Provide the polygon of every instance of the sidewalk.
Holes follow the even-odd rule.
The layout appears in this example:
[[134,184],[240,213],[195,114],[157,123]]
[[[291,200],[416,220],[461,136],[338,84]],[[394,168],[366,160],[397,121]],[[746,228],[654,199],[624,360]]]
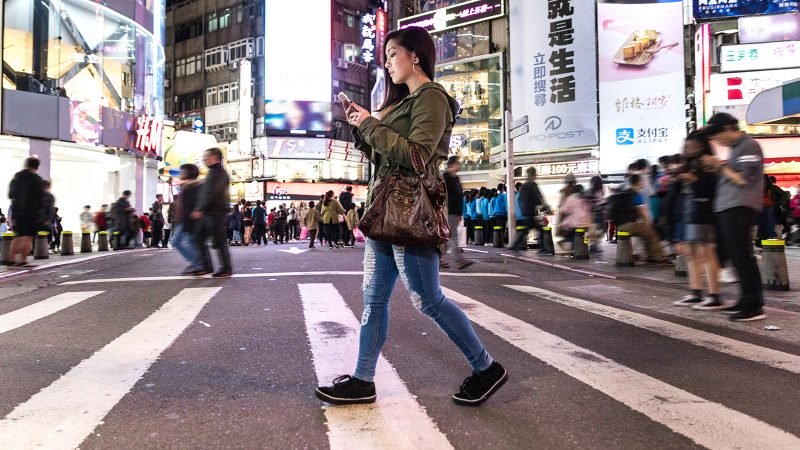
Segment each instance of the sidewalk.
[[[574,260],[569,253],[562,252],[556,245],[556,256],[538,256],[535,249],[520,253],[520,258],[530,263],[560,268],[603,278],[639,280],[656,283],[688,291],[689,280],[687,276],[681,277],[675,275],[674,266],[666,265],[652,265],[640,263],[633,267],[616,267],[616,244],[606,242],[604,238],[600,245],[603,253],[592,253],[589,260]],[[767,306],[800,312],[800,247],[786,247],[785,251],[790,281],[790,291],[764,290],[765,302]],[[486,251],[490,253],[514,258],[511,252],[503,248],[469,246],[465,249],[468,255],[471,250]],[[728,284],[722,283],[723,296],[729,299],[738,295],[738,283]],[[756,257],[760,258],[761,249],[756,249]]]
[[35,271],[39,271],[47,269],[96,259],[124,253],[145,250],[145,248],[136,249],[134,250],[97,252],[97,245],[93,245],[93,253],[80,253],[78,248],[74,255],[66,256],[50,253],[49,259],[35,259],[31,256],[28,257],[28,263],[35,265],[37,267],[30,269],[10,269],[5,265],[0,265],[0,282],[15,275]]

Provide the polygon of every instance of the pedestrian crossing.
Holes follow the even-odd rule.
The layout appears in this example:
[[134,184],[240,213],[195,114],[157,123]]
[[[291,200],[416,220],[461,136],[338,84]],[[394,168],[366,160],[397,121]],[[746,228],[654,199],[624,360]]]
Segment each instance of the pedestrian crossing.
[[[605,398],[622,405],[631,417],[642,417],[695,444],[708,448],[800,448],[797,426],[793,430],[752,409],[743,412],[735,402],[722,402],[713,394],[694,389],[606,356],[602,348],[576,343],[556,332],[533,325],[528,318],[498,306],[497,298],[511,299],[545,315],[543,304],[571,308],[621,326],[697,348],[708,360],[724,356],[753,367],[766,367],[793,378],[800,374],[800,356],[684,325],[520,283],[521,279],[503,278],[492,295],[444,280],[443,293],[461,306],[483,336],[492,336],[492,352],[520,355],[557,371],[559,383],[577,382],[591,389],[593,399]],[[211,302],[234,302],[225,292],[248,280],[231,280],[221,286],[185,287],[180,279],[151,314],[117,336],[12,409],[0,421],[0,449],[35,448],[79,448],[110,416],[121,415],[120,403],[148,371],[159,364],[159,357],[182,336]],[[502,361],[511,370],[508,386],[479,410],[465,409],[448,403],[454,386],[435,386],[421,390],[419,382],[409,383],[408,375],[414,371],[406,359],[384,355],[379,360],[376,381],[378,400],[375,404],[343,407],[322,406],[319,419],[324,423],[327,445],[333,449],[356,448],[441,449],[458,448],[461,437],[453,433],[450,416],[478,414],[487,427],[492,426],[493,413],[525,399],[512,399],[513,385],[528,375],[515,371],[515,361]],[[353,295],[360,283],[356,273],[337,272],[341,277],[331,282],[330,276],[277,277],[296,294],[280,300],[279,305],[298,303],[303,316],[290,318],[285,330],[264,330],[264,334],[283,334],[296,327],[304,332],[316,383],[327,384],[337,376],[351,372],[357,356],[360,307]],[[0,345],[7,336],[82,305],[119,294],[109,282],[107,290],[78,291],[88,282],[60,286],[64,291],[0,316]],[[417,352],[421,350],[401,332],[393,352]],[[295,402],[314,403],[312,386],[301,386]],[[418,364],[444,364],[429,355],[419,357]],[[404,291],[398,300],[407,302],[392,308],[412,308]],[[540,429],[521,430],[534,442]],[[402,328],[404,316],[393,319],[393,325]],[[457,372],[464,368],[444,366],[442,370]],[[229,447],[242,447],[232,435]],[[453,346],[441,349],[447,354],[458,351]],[[291,416],[292,404],[285,404],[286,414]],[[5,363],[0,354],[0,376]],[[784,395],[800,397],[796,390]],[[218,326],[202,322],[201,328]],[[593,408],[589,401],[580,408]],[[591,426],[577,421],[574,426]],[[158,416],[148,419],[158,424]],[[309,418],[296,417],[299,423]]]

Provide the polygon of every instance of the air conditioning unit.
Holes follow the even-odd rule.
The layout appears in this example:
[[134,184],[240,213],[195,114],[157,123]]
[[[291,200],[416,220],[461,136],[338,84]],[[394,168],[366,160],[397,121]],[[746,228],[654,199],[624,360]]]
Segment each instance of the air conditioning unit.
[[168,89],[169,87],[170,89],[170,81],[169,79],[165,79],[164,82],[164,87]]
[[254,55],[254,46],[252,42],[250,42],[247,44],[246,55],[247,59],[252,59]]
[[346,69],[348,68],[348,63],[345,59],[341,58],[337,58],[337,68]]
[[232,70],[237,70],[239,65],[239,63],[237,60],[233,60],[229,62],[229,68]]

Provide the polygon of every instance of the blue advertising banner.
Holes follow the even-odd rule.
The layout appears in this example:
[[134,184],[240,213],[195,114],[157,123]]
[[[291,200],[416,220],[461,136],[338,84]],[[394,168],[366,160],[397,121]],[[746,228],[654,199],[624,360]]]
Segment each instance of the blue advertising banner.
[[796,12],[800,12],[800,0],[694,0],[694,15],[695,19],[707,19],[724,18],[744,16],[770,14],[779,14]]

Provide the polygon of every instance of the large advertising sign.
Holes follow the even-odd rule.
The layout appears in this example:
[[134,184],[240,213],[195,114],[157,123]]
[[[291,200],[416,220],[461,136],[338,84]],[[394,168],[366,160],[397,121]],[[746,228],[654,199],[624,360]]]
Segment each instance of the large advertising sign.
[[598,145],[597,118],[597,99],[595,41],[595,3],[575,0],[543,2],[512,2],[510,14],[511,54],[511,75],[512,91],[516,93],[513,105],[514,117],[528,116],[531,132],[515,139],[515,151],[522,152]]
[[785,41],[800,41],[800,14],[785,14],[774,16],[761,16],[743,17],[738,19],[739,30],[738,35],[740,44]]
[[[331,0],[265,0],[265,47],[264,51],[265,65],[265,125],[269,135],[293,134],[318,134],[330,131],[332,117],[331,62]],[[301,31],[297,24],[302,24]]]
[[398,20],[398,28],[402,29],[411,26],[421,27],[432,33],[440,32],[446,30],[504,16],[504,0],[474,0],[466,2]]
[[686,133],[683,29],[682,20],[682,2],[678,0],[653,0],[647,3],[640,0],[613,0],[614,3],[598,3],[598,48],[600,123],[600,147],[601,173],[623,173],[629,164],[639,158],[654,160],[663,155],[679,153]]
[[755,15],[770,14],[780,14],[800,11],[800,0],[694,0],[694,17],[697,19],[708,19]]
[[800,79],[800,69],[746,72],[727,74],[711,74],[710,79],[710,91],[707,100],[712,112],[725,112],[730,114],[744,122],[747,117],[748,108],[758,94],[766,90],[779,86],[791,80]]

